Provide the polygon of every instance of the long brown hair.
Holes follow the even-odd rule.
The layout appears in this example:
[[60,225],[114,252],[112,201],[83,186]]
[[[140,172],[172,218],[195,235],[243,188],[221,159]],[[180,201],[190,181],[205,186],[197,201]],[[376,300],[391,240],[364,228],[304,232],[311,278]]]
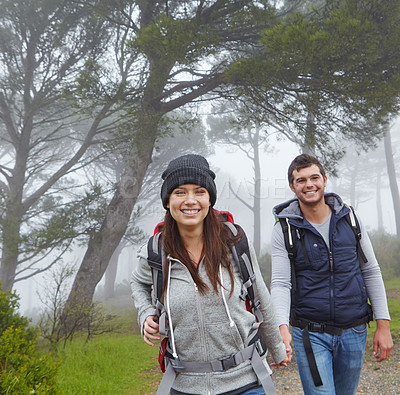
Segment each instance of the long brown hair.
[[[215,292],[218,293],[218,284],[221,285],[219,277],[219,264],[228,269],[232,287],[229,294],[232,294],[234,285],[233,272],[231,261],[231,252],[230,247],[235,243],[235,238],[227,227],[222,224],[225,220],[223,216],[210,207],[209,211],[204,220],[203,229],[203,244],[202,257],[204,257],[204,263],[206,271]],[[163,234],[163,244],[166,254],[181,261],[188,269],[199,291],[203,294],[207,291],[208,287],[199,275],[197,263],[193,262],[188,253],[179,232],[178,227],[168,208],[164,219]]]

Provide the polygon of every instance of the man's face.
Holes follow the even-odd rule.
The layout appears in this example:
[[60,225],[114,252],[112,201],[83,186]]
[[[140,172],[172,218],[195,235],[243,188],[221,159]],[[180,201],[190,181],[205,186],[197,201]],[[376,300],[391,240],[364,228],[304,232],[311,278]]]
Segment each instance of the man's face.
[[293,171],[293,184],[290,184],[290,188],[296,195],[300,202],[305,205],[315,205],[321,202],[324,198],[324,194],[325,188],[327,181],[327,177],[322,176],[319,169],[317,165],[314,164],[308,167]]

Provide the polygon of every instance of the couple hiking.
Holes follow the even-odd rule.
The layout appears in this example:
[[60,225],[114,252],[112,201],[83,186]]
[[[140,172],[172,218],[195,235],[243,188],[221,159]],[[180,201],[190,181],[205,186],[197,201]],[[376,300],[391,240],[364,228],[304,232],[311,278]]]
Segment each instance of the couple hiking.
[[325,192],[327,179],[323,168],[316,158],[306,155],[297,156],[289,168],[289,185],[297,198],[273,208],[277,220],[273,231],[271,296],[263,280],[255,253],[242,228],[235,224],[230,213],[214,210],[217,197],[215,176],[206,159],[199,155],[189,154],[172,160],[162,175],[161,200],[166,211],[164,219],[146,245],[138,252],[139,260],[131,276],[132,293],[144,342],[152,346],[161,339],[159,362],[165,374],[156,394],[239,394],[248,395],[277,394],[271,378],[272,372],[265,359],[268,350],[277,368],[285,367],[292,357],[292,337],[303,388],[306,394],[355,394],[362,367],[366,343],[366,325],[371,318],[370,299],[377,324],[374,340],[374,352],[379,362],[389,357],[393,346],[389,326],[390,319],[382,277],[367,234],[350,208],[335,194]]

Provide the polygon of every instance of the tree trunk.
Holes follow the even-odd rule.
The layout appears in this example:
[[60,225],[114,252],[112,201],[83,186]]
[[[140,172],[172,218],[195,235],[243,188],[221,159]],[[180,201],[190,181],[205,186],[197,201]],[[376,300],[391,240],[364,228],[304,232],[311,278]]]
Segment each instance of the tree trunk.
[[118,266],[119,258],[121,252],[123,248],[123,242],[121,242],[113,254],[111,258],[108,266],[105,272],[105,280],[103,300],[109,300],[115,296],[115,284]]
[[254,186],[253,209],[254,221],[254,247],[257,257],[259,257],[261,253],[261,171],[259,153],[259,135],[260,131],[257,125],[254,138],[254,175],[255,179]]
[[[24,215],[26,211],[22,202],[23,196],[23,187],[25,180],[25,173],[28,154],[28,150],[29,132],[27,137],[26,136],[21,137],[20,150],[16,152],[16,158],[12,176],[9,180],[9,188],[5,204],[5,215],[1,225],[2,231],[1,239],[2,247],[2,252],[0,268],[0,275],[1,289],[6,290],[11,290],[14,284],[17,268],[19,261],[19,253],[21,241],[21,226]],[[27,121],[29,127],[31,122]]]
[[377,230],[380,232],[384,232],[383,219],[382,201],[381,196],[381,170],[382,169],[378,168],[377,173],[376,195],[377,218]]
[[99,231],[92,235],[85,255],[79,268],[69,296],[64,309],[66,313],[74,315],[78,306],[86,306],[91,303],[96,286],[103,276],[113,254],[125,233],[145,175],[147,168],[151,162],[152,152],[156,136],[155,127],[152,136],[147,135],[146,144],[141,144],[141,149],[136,147],[131,151],[130,156],[131,160],[126,164],[126,168],[121,181],[118,185],[113,198],[108,207],[105,218]]
[[357,208],[356,189],[356,183],[358,175],[357,176],[358,170],[358,160],[356,160],[354,166],[355,167],[351,169],[350,178],[350,203],[355,209]]
[[306,132],[305,134],[303,143],[300,148],[301,148],[302,153],[307,154],[314,156],[315,156],[315,143],[316,145],[315,136],[316,132],[315,117],[311,110],[309,111],[307,115],[307,121]]
[[384,139],[384,144],[388,175],[389,177],[389,181],[393,204],[395,218],[396,232],[397,236],[400,237],[400,198],[396,175],[391,142],[390,130],[388,127]]
[[0,274],[1,290],[6,291],[11,290],[13,286],[18,263],[19,247],[21,216],[9,208],[8,207],[6,216],[2,224],[2,252],[0,270]]

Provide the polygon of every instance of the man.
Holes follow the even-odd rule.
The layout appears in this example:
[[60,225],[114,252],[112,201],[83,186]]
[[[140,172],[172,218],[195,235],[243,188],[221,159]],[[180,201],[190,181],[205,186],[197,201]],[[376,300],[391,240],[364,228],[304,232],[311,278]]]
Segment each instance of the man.
[[[355,394],[357,389],[364,358],[367,331],[366,325],[371,319],[368,297],[371,302],[377,325],[373,343],[373,353],[379,363],[390,357],[393,346],[389,323],[390,319],[384,285],[380,269],[367,234],[361,224],[361,238],[358,243],[356,233],[348,221],[350,209],[335,193],[325,193],[327,179],[324,169],[317,159],[307,154],[301,154],[294,159],[288,170],[289,185],[297,198],[274,207],[274,214],[278,220],[274,227],[272,238],[272,270],[271,293],[281,334],[290,358],[292,351],[290,345],[292,337],[289,331],[289,316],[292,330],[294,348],[303,388],[305,394]],[[285,244],[284,229],[287,234],[286,243],[292,241],[294,249],[288,251]]]

